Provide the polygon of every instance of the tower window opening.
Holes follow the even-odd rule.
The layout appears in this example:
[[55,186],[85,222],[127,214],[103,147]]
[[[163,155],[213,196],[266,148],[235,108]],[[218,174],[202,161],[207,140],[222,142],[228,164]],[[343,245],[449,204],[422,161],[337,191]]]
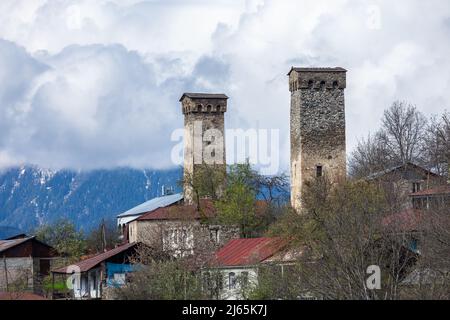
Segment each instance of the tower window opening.
[[318,178],[323,176],[323,166],[319,165],[317,165],[316,168],[316,177]]
[[325,87],[325,83],[326,85],[325,81],[321,81],[320,84],[320,89],[324,89]]

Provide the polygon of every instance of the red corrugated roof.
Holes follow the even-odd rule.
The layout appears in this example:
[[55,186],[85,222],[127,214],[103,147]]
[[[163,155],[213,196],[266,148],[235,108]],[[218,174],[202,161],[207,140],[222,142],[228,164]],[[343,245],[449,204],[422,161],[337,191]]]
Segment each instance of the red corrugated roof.
[[[132,243],[128,243],[103,253],[96,255],[92,257],[70,265],[71,267],[78,266],[80,272],[85,272],[90,270],[98,265],[104,261],[133,247],[138,244],[134,242]],[[74,270],[68,270],[69,266],[61,268],[51,271],[57,273],[68,273],[70,274],[74,272]]]
[[33,293],[27,292],[0,292],[0,300],[48,300],[44,297]]
[[250,239],[235,239],[230,241],[216,253],[215,261],[213,263],[220,266],[241,266],[250,265],[262,262],[275,254],[285,248],[287,243],[282,238],[254,238]]
[[439,186],[434,188],[423,190],[412,194],[410,195],[414,197],[417,196],[426,196],[439,195],[443,195],[450,194],[450,186],[448,185],[442,185],[444,186]]
[[385,227],[392,228],[398,231],[402,231],[407,232],[420,230],[422,223],[423,225],[424,216],[423,212],[420,210],[410,208],[398,213],[385,217],[382,221],[382,225]]

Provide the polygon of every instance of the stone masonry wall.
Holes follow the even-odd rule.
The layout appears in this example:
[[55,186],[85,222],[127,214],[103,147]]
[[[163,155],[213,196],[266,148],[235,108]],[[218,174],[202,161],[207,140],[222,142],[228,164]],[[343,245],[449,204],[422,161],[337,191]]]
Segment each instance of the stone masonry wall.
[[[214,158],[218,159],[219,165],[223,165],[224,170],[226,170],[225,138],[224,115],[227,109],[227,99],[211,99],[193,98],[185,97],[182,101],[182,111],[185,116],[184,123],[185,131],[184,168],[185,176],[193,176],[196,172],[195,168],[202,165],[194,162],[197,153],[197,159],[203,159],[203,152],[210,142],[201,140],[201,148],[198,148],[198,142],[194,137],[195,123],[201,120],[201,138],[206,130],[213,129],[220,131],[223,141],[223,146],[217,153]],[[184,197],[185,203],[189,204],[193,203],[193,193],[192,188],[186,184],[184,186]]]
[[317,174],[317,167],[321,166],[324,174],[333,181],[346,174],[345,110],[344,90],[346,86],[346,80],[345,69],[319,69],[315,70],[307,69],[294,70],[290,73],[289,82],[291,93],[291,117],[290,121],[291,131],[291,202],[293,207],[298,210],[301,208],[301,197],[305,182],[315,178]]

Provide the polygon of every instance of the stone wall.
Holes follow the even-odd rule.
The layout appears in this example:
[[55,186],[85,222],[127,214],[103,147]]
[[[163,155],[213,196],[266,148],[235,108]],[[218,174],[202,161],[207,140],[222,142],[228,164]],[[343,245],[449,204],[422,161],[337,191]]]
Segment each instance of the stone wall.
[[0,257],[0,291],[6,291],[6,289],[18,291],[17,290],[33,289],[33,260],[31,257],[15,258],[6,258]]
[[[227,109],[227,100],[224,98],[207,99],[203,98],[193,98],[185,97],[181,100],[182,106],[182,110],[185,117],[184,122],[185,133],[184,134],[184,173],[185,177],[194,177],[196,168],[204,163],[204,154],[208,152],[210,143],[218,141],[208,141],[208,137],[203,134],[210,129],[218,130],[221,135],[222,143],[222,147],[214,150],[213,158],[218,160],[215,164],[219,165],[223,165],[223,170],[226,170],[225,138],[224,115]],[[193,191],[191,186],[185,183],[184,188],[184,200],[186,204],[193,204]],[[200,140],[193,135],[200,129]],[[200,128],[196,127],[196,123],[200,123]]]
[[[136,233],[131,241],[141,242],[155,248],[168,251],[182,251],[189,254],[208,255],[214,252],[219,248],[232,239],[239,238],[239,230],[237,227],[218,225],[212,225],[195,220],[157,220],[135,221],[131,223]],[[175,229],[181,233],[185,232],[187,239],[186,243],[181,243],[178,245],[168,242],[168,238],[171,238]]]
[[325,175],[333,181],[337,181],[341,177],[345,177],[346,173],[345,108],[344,90],[346,86],[346,75],[345,70],[340,68],[328,69],[320,69],[294,68],[289,75],[289,85],[291,93],[291,116],[290,120],[291,142],[291,204],[298,211],[301,207],[301,198],[304,185],[306,181],[316,178],[320,166],[323,175]]

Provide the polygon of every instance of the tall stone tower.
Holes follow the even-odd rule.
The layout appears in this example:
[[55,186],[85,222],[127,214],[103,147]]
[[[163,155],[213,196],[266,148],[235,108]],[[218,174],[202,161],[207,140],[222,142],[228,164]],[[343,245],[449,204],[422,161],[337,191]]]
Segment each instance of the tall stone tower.
[[333,181],[346,175],[346,146],[345,123],[345,107],[344,90],[346,86],[346,70],[342,68],[293,68],[289,73],[289,86],[291,94],[290,127],[291,151],[291,205],[298,211],[301,207],[301,195],[306,181],[325,175]]
[[[225,142],[224,115],[227,109],[227,101],[228,97],[224,94],[188,93],[184,93],[180,99],[184,116],[184,126],[185,130],[184,145],[184,175],[185,179],[192,179],[203,165],[214,165],[225,173],[226,167]],[[185,204],[191,204],[195,201],[192,185],[185,182],[183,188],[184,198]]]

